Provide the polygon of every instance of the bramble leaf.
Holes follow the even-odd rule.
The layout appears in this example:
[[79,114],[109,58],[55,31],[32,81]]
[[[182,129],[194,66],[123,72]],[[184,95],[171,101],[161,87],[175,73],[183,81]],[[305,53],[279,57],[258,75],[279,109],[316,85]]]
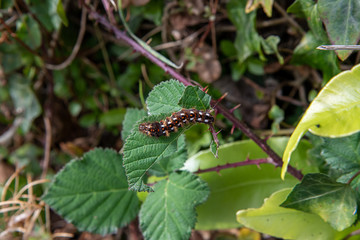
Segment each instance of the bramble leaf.
[[47,204],[68,221],[72,223],[82,230],[104,234],[116,232],[118,228],[127,224],[138,214],[139,202],[135,193],[129,191],[122,162],[122,156],[110,149],[101,149],[99,148],[86,153],[81,160],[75,159],[65,166],[55,177],[54,181],[43,198]]
[[121,133],[122,135],[122,139],[123,141],[130,135],[131,131],[134,127],[136,123],[137,122],[144,117],[148,115],[146,113],[143,109],[127,108],[124,119],[123,124],[123,128]]
[[[178,129],[179,131],[170,135],[170,137],[150,137],[138,131],[133,131],[126,140],[124,147],[124,165],[130,189],[136,191],[151,191],[152,189],[144,183],[144,177],[146,177],[146,172],[153,167],[156,162],[164,158],[171,156],[181,149],[178,143],[178,138],[186,129],[186,127]],[[143,118],[142,122],[150,122],[157,121],[164,118],[165,114],[161,115],[155,115]]]
[[185,108],[193,108],[205,110],[210,108],[210,104],[211,98],[208,94],[203,91],[198,88],[200,87],[191,86],[187,86],[182,96],[179,101],[179,105]]
[[151,115],[164,113],[168,113],[180,111],[183,108],[178,105],[178,103],[186,87],[181,83],[175,80],[169,80],[156,85],[150,93],[146,101],[148,110]]
[[245,12],[245,8],[246,2],[244,1],[231,0],[227,5],[228,14],[230,19],[236,27],[237,31],[236,38],[234,44],[237,51],[237,55],[239,63],[242,63],[253,54],[258,53],[261,59],[265,59],[261,50],[261,36],[257,33],[255,25],[256,12],[251,12],[247,14]]
[[333,180],[324,174],[316,173],[314,174],[309,174],[305,175],[301,183],[297,185],[281,205],[283,207],[295,209],[319,215],[324,221],[329,223],[334,228],[339,231],[351,226],[356,219],[356,214],[357,206],[355,194],[349,185],[339,183]]
[[340,137],[352,134],[360,130],[360,121],[358,117],[360,114],[360,93],[358,89],[360,89],[360,65],[356,65],[352,70],[343,72],[332,78],[320,92],[310,105],[303,116],[290,138],[284,153],[283,158],[284,163],[282,169],[281,177],[284,178],[285,173],[290,160],[291,154],[293,152],[301,138],[307,130],[316,135],[327,137]]
[[330,166],[331,168],[340,170],[346,173],[358,170],[360,170],[360,133],[356,133],[347,137],[335,138],[323,138],[322,150],[321,155]]
[[173,171],[179,169],[183,167],[184,163],[187,159],[188,153],[187,155],[187,151],[185,139],[185,135],[180,135],[177,142],[178,151],[171,155],[167,157],[163,158],[154,164],[152,168],[149,171],[150,174],[157,176],[163,176],[168,175]]
[[141,208],[140,213],[140,226],[146,239],[189,239],[191,233],[191,229],[195,226],[196,216],[195,207],[206,200],[210,192],[206,183],[196,176],[188,172],[184,172],[170,174],[168,179],[158,182],[154,188],[154,192],[149,194]]

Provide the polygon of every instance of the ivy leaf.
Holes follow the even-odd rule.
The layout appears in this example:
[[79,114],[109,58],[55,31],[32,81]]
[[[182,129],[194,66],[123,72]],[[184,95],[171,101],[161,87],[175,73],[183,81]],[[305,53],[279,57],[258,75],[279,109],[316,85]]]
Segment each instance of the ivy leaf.
[[[170,137],[150,137],[138,131],[133,131],[126,140],[124,147],[124,165],[130,189],[136,191],[151,191],[152,189],[143,182],[146,173],[157,161],[170,156],[180,150],[177,142],[179,137],[186,129],[186,127],[178,129],[179,131],[170,135]],[[161,115],[155,115],[143,118],[142,122],[150,122],[157,121],[164,118],[165,114]],[[137,128],[138,124],[134,127]]]
[[318,215],[287,208],[284,208],[279,206],[286,198],[291,190],[292,189],[282,189],[273,194],[267,199],[264,202],[262,207],[255,209],[248,209],[239,211],[236,213],[238,222],[251,229],[280,238],[289,239],[305,240],[312,239],[334,239],[335,232],[333,228],[322,220]]
[[46,29],[50,32],[58,29],[61,25],[61,19],[58,14],[57,5],[57,1],[51,0],[32,0],[30,8],[32,13],[39,19]]
[[178,151],[171,155],[167,157],[163,158],[154,164],[152,168],[149,171],[150,174],[157,176],[163,176],[168,175],[173,171],[179,169],[183,167],[184,163],[187,159],[187,150],[185,142],[185,135],[180,135],[178,139],[177,144]]
[[245,6],[246,2],[244,1],[231,0],[227,5],[228,14],[230,19],[236,27],[237,31],[236,38],[234,44],[237,51],[237,55],[239,64],[244,63],[247,58],[256,53],[258,53],[263,61],[265,58],[261,50],[261,36],[257,33],[255,25],[256,12],[252,12],[247,14],[245,12]]
[[16,109],[22,112],[23,120],[21,124],[21,129],[25,134],[29,129],[33,120],[40,115],[41,111],[41,107],[34,93],[30,87],[28,80],[24,78],[18,74],[11,74],[9,81],[9,90],[11,97]]
[[330,166],[335,169],[341,170],[346,173],[351,172],[357,169],[360,169],[360,133],[356,133],[350,136],[339,138],[323,138],[322,150],[321,155]]
[[360,92],[357,90],[360,89],[360,65],[356,65],[352,70],[343,72],[331,79],[319,93],[317,97],[312,102],[300,121],[290,138],[283,156],[284,165],[283,163],[281,178],[283,178],[290,160],[291,153],[293,152],[302,136],[304,135],[307,130],[316,135],[327,137],[340,137],[352,134],[360,130],[360,121],[358,117],[360,114]]
[[355,194],[349,185],[336,182],[331,179],[326,175],[319,173],[305,175],[301,183],[297,185],[289,195],[286,200],[281,206],[295,209],[319,215],[324,221],[329,223],[334,228],[339,231],[351,226],[356,219],[356,214],[357,206]]
[[192,108],[201,109],[205,110],[210,108],[210,105],[211,97],[203,91],[198,88],[199,87],[191,86],[187,86],[182,96],[179,101],[179,105],[185,108]]
[[151,115],[165,113],[176,112],[182,109],[178,104],[179,100],[183,94],[185,87],[183,84],[175,80],[170,80],[161,83],[155,86],[153,90],[150,93],[146,101],[148,110]]
[[297,14],[298,15],[302,14],[306,19],[310,29],[305,35],[298,46],[295,49],[293,57],[291,61],[292,64],[304,64],[313,67],[322,71],[324,80],[327,81],[336,74],[340,72],[340,70],[337,61],[336,54],[332,51],[328,51],[314,50],[320,45],[326,44],[330,43],[322,24],[319,13],[318,9],[318,5],[312,0],[297,0],[288,8],[288,12]]
[[[318,0],[318,8],[321,19],[325,26],[330,40],[332,44],[351,45],[358,44],[360,37],[360,1],[330,0]],[[343,61],[353,52],[341,50],[336,52],[339,58]]]
[[210,193],[206,183],[196,176],[188,172],[171,173],[169,178],[161,181],[156,184],[153,192],[149,194],[141,208],[140,213],[140,226],[146,239],[189,239],[191,233],[191,229],[195,226],[196,218],[196,214],[195,207],[205,201]]
[[54,181],[43,198],[47,204],[68,221],[74,224],[81,230],[105,234],[116,232],[118,228],[127,224],[138,214],[139,202],[137,198],[136,193],[128,191],[128,186],[123,168],[121,155],[110,149],[98,149],[87,152],[80,160],[75,159],[65,166],[55,177]]
[[38,48],[41,44],[42,40],[42,36],[38,22],[37,22],[29,15],[22,15],[21,20],[17,21],[17,29],[16,33],[18,38],[20,39],[28,46],[33,50]]
[[337,62],[336,55],[333,51],[326,51],[316,50],[317,46],[324,44],[324,41],[318,40],[312,32],[308,32],[302,39],[299,45],[295,48],[293,58],[292,56],[291,64],[301,64],[308,65],[314,68],[321,70],[323,74],[323,78],[326,83],[331,77],[332,77],[340,72],[340,70]]
[[130,134],[136,123],[137,122],[144,117],[148,115],[146,113],[143,109],[127,108],[124,119],[123,124],[122,132],[121,133],[123,142]]

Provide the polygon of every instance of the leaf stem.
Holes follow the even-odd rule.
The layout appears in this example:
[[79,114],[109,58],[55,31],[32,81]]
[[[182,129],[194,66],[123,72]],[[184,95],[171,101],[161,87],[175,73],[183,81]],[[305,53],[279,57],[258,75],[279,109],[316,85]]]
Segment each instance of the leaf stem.
[[357,173],[356,171],[356,175],[355,173],[348,181],[347,184],[350,185],[353,180],[358,176],[360,175],[360,169]]
[[273,164],[275,163],[269,158],[264,158],[262,159],[257,159],[251,160],[247,159],[246,161],[237,162],[233,163],[228,163],[224,165],[219,165],[215,167],[204,169],[200,169],[197,171],[193,173],[198,174],[216,171],[217,173],[221,170],[227,169],[230,168],[235,168],[241,166],[251,165],[255,165],[259,166],[261,164],[266,164],[264,163]]

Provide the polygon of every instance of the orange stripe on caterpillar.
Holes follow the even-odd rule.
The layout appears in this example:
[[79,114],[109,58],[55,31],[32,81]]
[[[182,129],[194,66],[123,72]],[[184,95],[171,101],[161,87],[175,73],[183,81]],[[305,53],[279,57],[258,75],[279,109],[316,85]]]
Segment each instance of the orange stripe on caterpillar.
[[179,112],[175,112],[169,117],[167,117],[163,120],[157,122],[147,123],[141,123],[139,126],[139,131],[149,136],[157,137],[164,136],[170,136],[170,132],[177,132],[178,128],[182,127],[186,124],[202,123],[207,124],[212,124],[214,121],[214,117],[211,115],[209,110],[204,111],[195,109],[183,109]]

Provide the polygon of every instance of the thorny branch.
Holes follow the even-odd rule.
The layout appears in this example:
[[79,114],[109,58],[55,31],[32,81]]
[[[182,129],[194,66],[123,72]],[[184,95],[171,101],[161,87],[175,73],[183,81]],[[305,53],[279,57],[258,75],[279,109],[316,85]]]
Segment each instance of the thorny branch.
[[195,172],[194,173],[198,174],[215,171],[219,173],[220,170],[228,169],[229,168],[233,168],[241,166],[251,165],[255,165],[259,166],[261,164],[266,164],[266,163],[270,164],[274,164],[272,160],[273,159],[265,158],[261,158],[263,159],[258,159],[250,160],[248,159],[245,161],[238,162],[225,164],[224,165],[220,165],[210,168],[205,169],[201,169]]
[[[166,72],[181,82],[186,86],[193,85],[189,80],[171,68],[147,51],[141,46],[131,38],[127,36],[125,32],[121,31],[115,26],[110,23],[106,18],[95,11],[88,6],[84,5],[89,9],[89,16],[98,22],[102,25],[107,29],[113,32],[116,38],[123,41],[133,48],[134,51],[138,52],[160,67]],[[211,104],[212,104],[217,112],[222,114],[247,136],[255,142],[274,162],[276,166],[281,166],[283,163],[281,157],[276,154],[266,143],[266,141],[260,138],[249,129],[246,124],[236,118],[230,111],[220,104],[215,105],[217,101],[212,100]],[[295,168],[291,166],[288,167],[288,172],[298,179],[301,180],[303,176],[301,172]]]

